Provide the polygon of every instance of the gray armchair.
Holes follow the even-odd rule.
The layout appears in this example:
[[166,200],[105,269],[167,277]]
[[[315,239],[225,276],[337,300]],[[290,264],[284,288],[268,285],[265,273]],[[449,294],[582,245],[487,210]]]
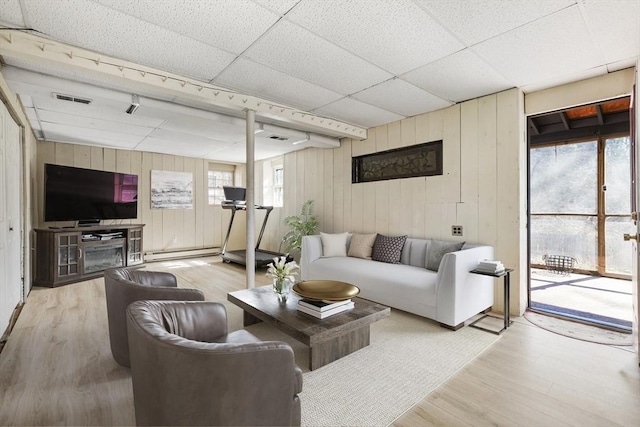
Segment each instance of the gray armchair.
[[176,277],[169,273],[119,268],[105,270],[104,275],[110,344],[113,357],[121,366],[130,367],[129,350],[127,334],[126,313],[126,307],[134,301],[145,300],[185,300],[204,301],[204,295],[200,290],[181,288],[177,288]]
[[295,365],[293,349],[284,342],[262,341],[245,330],[228,333],[225,307],[219,302],[140,301],[130,305],[127,311],[127,318],[136,425],[248,425],[252,426],[275,425],[301,425],[300,401],[297,395],[302,389],[302,371]]

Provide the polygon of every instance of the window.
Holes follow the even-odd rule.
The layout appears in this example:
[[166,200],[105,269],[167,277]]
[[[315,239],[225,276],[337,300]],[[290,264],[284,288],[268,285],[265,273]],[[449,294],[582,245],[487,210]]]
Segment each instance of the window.
[[225,200],[223,189],[223,186],[234,186],[234,170],[220,170],[213,165],[208,172],[208,193],[209,205],[220,205],[223,200]]
[[273,207],[283,207],[284,185],[284,171],[282,166],[277,166],[279,167],[274,168],[274,176],[273,199]]
[[263,162],[263,168],[262,183],[263,189],[262,193],[263,199],[262,204],[266,206],[281,207],[283,206],[284,196],[284,174],[283,157],[277,157]]

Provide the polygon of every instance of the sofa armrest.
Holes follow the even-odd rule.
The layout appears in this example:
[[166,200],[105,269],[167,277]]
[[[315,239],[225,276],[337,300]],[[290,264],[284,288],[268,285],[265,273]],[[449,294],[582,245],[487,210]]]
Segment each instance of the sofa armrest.
[[301,254],[300,267],[302,280],[308,280],[308,265],[321,257],[323,253],[322,242],[320,235],[313,235],[309,236],[303,236],[302,241]]
[[436,321],[449,326],[456,327],[478,313],[492,306],[494,302],[494,278],[470,273],[478,264],[481,260],[493,259],[494,249],[490,246],[479,246],[445,254],[439,267],[436,289]]

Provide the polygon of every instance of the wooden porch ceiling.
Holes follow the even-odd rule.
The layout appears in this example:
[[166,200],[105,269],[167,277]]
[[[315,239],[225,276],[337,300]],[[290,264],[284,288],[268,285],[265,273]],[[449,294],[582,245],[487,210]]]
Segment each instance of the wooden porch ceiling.
[[549,113],[528,117],[528,134],[531,145],[565,141],[620,133],[629,131],[630,115],[629,117],[630,97],[626,97]]

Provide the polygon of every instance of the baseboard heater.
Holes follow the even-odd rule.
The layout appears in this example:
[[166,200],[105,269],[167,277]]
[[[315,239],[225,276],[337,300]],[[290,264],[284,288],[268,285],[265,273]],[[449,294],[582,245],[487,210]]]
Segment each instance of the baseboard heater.
[[145,262],[177,259],[203,256],[220,255],[220,247],[206,247],[204,248],[192,248],[168,250],[153,251],[145,252]]

